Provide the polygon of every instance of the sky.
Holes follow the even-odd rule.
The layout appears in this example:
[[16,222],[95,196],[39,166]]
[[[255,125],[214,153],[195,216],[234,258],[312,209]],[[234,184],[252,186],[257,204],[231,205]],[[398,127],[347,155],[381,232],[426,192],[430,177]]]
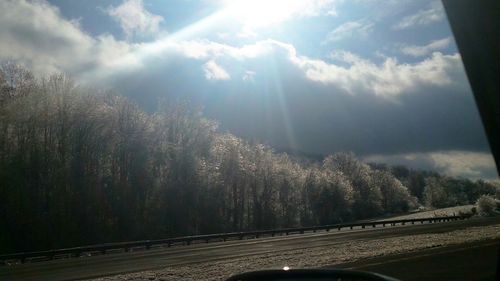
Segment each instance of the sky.
[[433,0],[410,1],[340,0],[111,0],[107,1],[89,0],[0,0],[0,61],[12,61],[28,67],[41,77],[55,73],[66,73],[82,85],[113,90],[129,97],[149,111],[154,111],[160,99],[188,99],[203,106],[206,116],[219,122],[221,131],[268,144],[280,151],[293,151],[314,155],[324,155],[342,151],[351,151],[365,161],[407,165],[412,168],[429,169],[453,176],[475,179],[498,179],[495,166],[454,39],[441,3]]

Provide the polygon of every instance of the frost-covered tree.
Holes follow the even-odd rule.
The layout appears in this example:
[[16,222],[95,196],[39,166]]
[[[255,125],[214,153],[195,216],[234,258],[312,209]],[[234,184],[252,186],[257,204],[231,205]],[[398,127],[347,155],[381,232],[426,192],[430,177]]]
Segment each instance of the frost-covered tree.
[[382,196],[382,207],[386,213],[391,213],[405,212],[412,208],[416,208],[416,198],[412,197],[406,187],[388,171],[374,171],[372,175],[373,180],[375,184],[379,186]]
[[478,214],[482,216],[489,216],[498,213],[498,209],[497,205],[499,204],[495,198],[491,196],[487,195],[481,195],[476,203],[477,209]]
[[350,153],[339,153],[325,158],[323,166],[329,169],[338,171],[345,175],[349,180],[353,188],[353,213],[355,218],[366,218],[372,216],[380,215],[383,211],[382,204],[382,196],[380,188],[372,179],[372,169],[366,164],[361,162],[355,158],[354,154]]

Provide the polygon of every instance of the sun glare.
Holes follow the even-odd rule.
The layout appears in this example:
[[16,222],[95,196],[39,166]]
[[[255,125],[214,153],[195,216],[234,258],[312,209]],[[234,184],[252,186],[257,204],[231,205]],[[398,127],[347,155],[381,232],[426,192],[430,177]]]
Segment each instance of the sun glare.
[[225,0],[225,11],[229,17],[240,22],[246,26],[253,27],[263,27],[279,23],[288,19],[298,12],[299,12],[304,3],[304,0],[271,0],[273,1],[265,0]]

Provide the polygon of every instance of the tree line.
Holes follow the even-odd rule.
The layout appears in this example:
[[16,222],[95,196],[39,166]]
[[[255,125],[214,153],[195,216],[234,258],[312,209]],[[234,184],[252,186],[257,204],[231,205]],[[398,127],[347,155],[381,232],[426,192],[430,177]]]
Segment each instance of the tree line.
[[40,250],[96,243],[171,237],[175,236],[338,223],[407,211],[424,204],[440,207],[474,202],[482,194],[494,194],[497,188],[488,182],[453,179],[433,173],[362,163],[351,153],[339,153],[325,157],[323,161],[300,161],[286,153],[275,153],[271,147],[248,141],[217,130],[217,123],[204,117],[200,109],[185,102],[162,102],[155,113],[148,113],[126,98],[112,93],[81,87],[63,75],[55,75],[45,78],[36,78],[27,70],[12,64],[3,64],[0,68],[0,248],[2,253]]

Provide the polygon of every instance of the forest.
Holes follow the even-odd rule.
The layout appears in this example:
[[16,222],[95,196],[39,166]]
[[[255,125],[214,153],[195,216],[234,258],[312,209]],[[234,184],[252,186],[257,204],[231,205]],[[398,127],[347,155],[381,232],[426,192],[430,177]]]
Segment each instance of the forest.
[[480,195],[498,193],[498,187],[486,181],[453,178],[432,172],[360,162],[351,152],[341,152],[324,157],[323,161],[316,161],[276,152],[271,147],[239,138],[229,133],[219,132],[216,121],[204,118],[202,109],[187,102],[162,101],[155,112],[147,112],[128,99],[115,93],[83,87],[64,75],[54,75],[44,78],[36,77],[28,70],[13,64],[3,64],[0,68],[0,248],[2,253],[41,250],[99,243],[161,238],[188,235],[339,223],[411,211],[421,206],[442,207],[474,203]]

